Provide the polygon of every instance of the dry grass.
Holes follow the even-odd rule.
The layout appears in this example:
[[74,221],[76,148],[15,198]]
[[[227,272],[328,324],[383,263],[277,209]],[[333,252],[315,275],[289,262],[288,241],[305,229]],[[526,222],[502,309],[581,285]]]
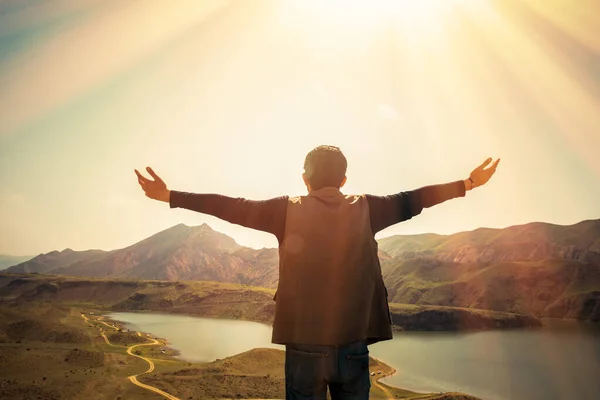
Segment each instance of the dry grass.
[[[118,304],[138,293],[144,295],[137,302],[143,309],[152,309],[163,300],[188,299],[183,308],[174,308],[180,312],[192,304],[199,304],[205,315],[227,317],[231,313],[245,319],[257,318],[250,311],[254,302],[271,301],[272,291],[209,282],[189,283],[155,282],[126,283],[103,280],[88,280],[37,276],[30,278],[18,278],[16,282],[4,279],[5,288],[0,288],[0,294],[9,299],[0,304],[0,398],[21,399],[139,399],[161,398],[160,396],[133,385],[126,377],[146,371],[148,365],[144,361],[127,355],[125,346],[146,341],[135,333],[111,331],[106,325],[92,319],[86,323],[81,316],[82,312],[98,314],[116,304],[104,302],[104,295],[99,296],[99,304],[93,303],[94,293],[101,293],[104,286],[110,286]],[[140,376],[139,380],[185,399],[222,397],[235,398],[284,398],[284,352],[272,349],[255,349],[235,356],[209,363],[190,364],[171,358],[171,352],[159,354],[157,349],[150,347],[139,348],[142,354],[153,359],[156,367],[153,374]],[[371,398],[387,398],[385,390],[391,392],[395,398],[426,398],[421,394],[373,383]],[[385,375],[393,373],[392,368],[377,360],[371,360],[371,370],[382,370]],[[108,345],[100,335],[101,331],[106,332],[113,346]],[[59,290],[47,290],[51,286],[57,286]],[[39,295],[44,301],[32,301]]]

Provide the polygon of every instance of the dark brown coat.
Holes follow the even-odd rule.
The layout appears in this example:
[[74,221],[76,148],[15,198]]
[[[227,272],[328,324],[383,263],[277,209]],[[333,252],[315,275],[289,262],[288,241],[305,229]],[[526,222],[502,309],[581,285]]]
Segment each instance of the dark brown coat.
[[366,340],[371,343],[392,338],[391,319],[377,251],[377,243],[371,230],[368,202],[365,196],[345,196],[336,188],[328,187],[309,192],[309,195],[289,199],[284,239],[280,246],[279,286],[276,295],[276,309],[272,339],[273,343],[286,344],[341,345],[360,340]]

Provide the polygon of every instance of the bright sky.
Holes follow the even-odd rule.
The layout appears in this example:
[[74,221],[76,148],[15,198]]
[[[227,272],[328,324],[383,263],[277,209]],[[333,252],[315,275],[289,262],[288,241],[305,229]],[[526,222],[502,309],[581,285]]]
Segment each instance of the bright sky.
[[254,248],[277,246],[274,237],[150,200],[143,195],[133,171],[150,166],[175,190],[216,193],[258,199],[306,193],[301,178],[304,155],[318,144],[339,145],[349,159],[347,193],[387,194],[462,179],[488,156],[503,159],[489,184],[384,231],[381,236],[426,232],[451,233],[483,227],[502,227],[535,221],[569,224],[600,217],[600,6],[598,0],[495,1],[489,0],[357,1],[294,0],[138,2],[87,0],[19,1],[0,3],[0,253],[20,255],[54,250],[99,248],[107,250],[124,247],[178,223],[197,225],[204,222]]

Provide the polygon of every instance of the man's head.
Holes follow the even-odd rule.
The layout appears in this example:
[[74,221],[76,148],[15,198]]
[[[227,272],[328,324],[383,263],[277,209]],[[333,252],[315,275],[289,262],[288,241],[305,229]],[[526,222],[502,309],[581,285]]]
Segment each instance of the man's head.
[[347,160],[339,148],[334,146],[321,145],[309,152],[305,158],[303,179],[309,191],[316,190],[326,187],[335,187],[340,188],[346,183],[346,178]]

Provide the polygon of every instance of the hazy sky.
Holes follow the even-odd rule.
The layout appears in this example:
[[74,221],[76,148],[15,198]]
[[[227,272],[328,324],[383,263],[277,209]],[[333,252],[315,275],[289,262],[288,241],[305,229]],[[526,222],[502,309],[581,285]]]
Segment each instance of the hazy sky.
[[87,0],[18,1],[0,2],[0,254],[36,254],[57,249],[122,248],[176,224],[198,225],[205,222],[243,244],[257,248],[276,246],[274,237],[150,200],[143,195],[132,169],[152,166],[173,190],[216,193],[258,199],[306,193],[301,178],[304,155],[318,144],[339,145],[349,159],[347,193],[390,194],[426,185],[463,179],[488,156],[503,159],[491,183],[382,232],[380,236],[425,232],[450,233],[482,227],[503,227],[535,221],[569,224],[600,217],[600,1],[555,0],[522,2],[504,0],[384,1],[379,3],[304,1],[296,0],[134,2]]

